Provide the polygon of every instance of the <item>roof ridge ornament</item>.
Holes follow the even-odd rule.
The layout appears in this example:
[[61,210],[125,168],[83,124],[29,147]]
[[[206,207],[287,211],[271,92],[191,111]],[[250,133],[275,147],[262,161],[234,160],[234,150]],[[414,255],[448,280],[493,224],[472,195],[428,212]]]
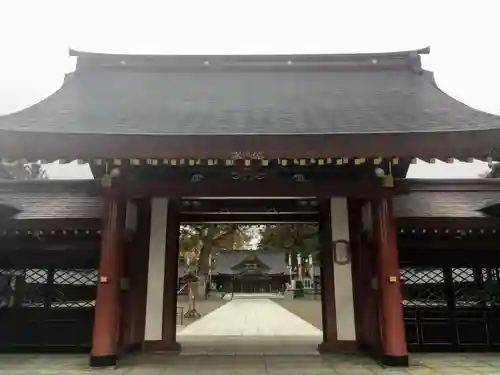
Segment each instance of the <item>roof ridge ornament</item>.
[[411,70],[415,73],[420,75],[423,74],[424,68],[423,70],[420,53],[416,51],[412,51],[409,55],[409,65]]
[[230,153],[229,159],[234,160],[244,160],[242,159],[249,160],[260,160],[264,159],[265,155],[266,154],[262,151],[234,151]]

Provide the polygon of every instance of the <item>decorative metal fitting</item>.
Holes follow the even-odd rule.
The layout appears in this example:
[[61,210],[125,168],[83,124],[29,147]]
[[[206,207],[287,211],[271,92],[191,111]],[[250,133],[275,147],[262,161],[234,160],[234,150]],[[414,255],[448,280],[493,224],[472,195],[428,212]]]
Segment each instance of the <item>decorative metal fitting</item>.
[[341,265],[346,265],[350,263],[351,256],[350,251],[350,245],[348,241],[346,240],[338,240],[336,241],[332,241],[332,245],[334,260],[335,263]]
[[205,177],[201,174],[193,174],[191,178],[191,182],[201,182],[204,178]]
[[292,177],[293,181],[298,182],[305,182],[306,180],[304,175],[302,174],[294,174]]

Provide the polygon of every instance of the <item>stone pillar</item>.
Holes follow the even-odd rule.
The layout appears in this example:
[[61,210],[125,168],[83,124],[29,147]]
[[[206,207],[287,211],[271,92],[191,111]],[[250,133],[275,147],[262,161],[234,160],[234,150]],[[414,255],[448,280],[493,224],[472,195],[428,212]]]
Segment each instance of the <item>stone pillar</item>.
[[120,313],[120,282],[122,266],[123,239],[125,220],[125,202],[116,197],[111,189],[106,188],[103,195],[103,219],[99,274],[95,310],[92,347],[90,359],[90,367],[102,367],[115,366],[117,359],[117,347]]
[[144,345],[144,351],[165,351],[180,350],[180,346],[176,342],[176,311],[178,260],[178,245],[179,225],[177,208],[166,198],[152,198],[148,275]]
[[377,257],[379,300],[380,322],[380,327],[382,346],[382,361],[385,365],[394,366],[408,366],[408,355],[405,334],[404,320],[400,284],[399,265],[397,244],[396,225],[392,210],[392,202],[389,198],[373,202],[374,229],[375,239],[377,246]]

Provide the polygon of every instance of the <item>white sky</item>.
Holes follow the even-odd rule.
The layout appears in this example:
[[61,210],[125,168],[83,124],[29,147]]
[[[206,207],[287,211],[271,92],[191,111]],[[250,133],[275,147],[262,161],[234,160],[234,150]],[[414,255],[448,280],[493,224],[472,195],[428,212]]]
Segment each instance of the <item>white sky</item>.
[[[264,53],[329,53],[382,52],[413,49],[431,45],[432,55],[424,60],[425,68],[435,72],[438,84],[446,93],[475,108],[500,115],[500,101],[498,91],[500,84],[500,50],[496,45],[500,27],[497,17],[500,6],[499,0],[382,1],[337,0],[179,0],[175,1],[91,0],[18,0],[0,2],[0,115],[14,112],[30,106],[51,94],[61,86],[64,74],[74,68],[74,61],[67,56],[68,48],[98,52],[121,53],[183,53],[187,54]],[[420,163],[411,167],[408,177],[476,177],[488,169],[484,162],[445,164],[439,162],[433,165]],[[56,165],[48,167],[51,178],[66,178],[89,177],[88,166]]]

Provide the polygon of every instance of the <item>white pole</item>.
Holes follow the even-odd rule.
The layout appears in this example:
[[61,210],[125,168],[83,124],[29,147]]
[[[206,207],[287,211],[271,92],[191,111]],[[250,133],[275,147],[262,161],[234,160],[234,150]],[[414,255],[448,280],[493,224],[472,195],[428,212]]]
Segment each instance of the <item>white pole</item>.
[[314,282],[314,267],[312,254],[310,252],[309,257],[309,272],[310,276],[313,280]]
[[209,284],[211,287],[212,283],[212,256],[210,252],[209,257]]
[[300,254],[297,254],[298,274],[299,280],[303,280],[302,267],[302,259]]

